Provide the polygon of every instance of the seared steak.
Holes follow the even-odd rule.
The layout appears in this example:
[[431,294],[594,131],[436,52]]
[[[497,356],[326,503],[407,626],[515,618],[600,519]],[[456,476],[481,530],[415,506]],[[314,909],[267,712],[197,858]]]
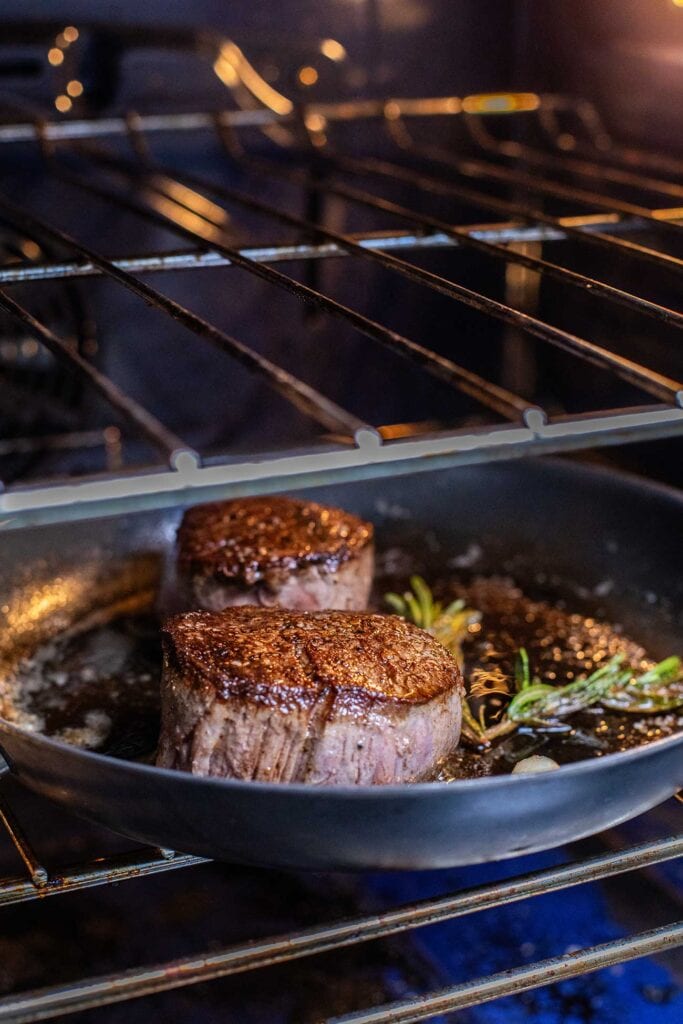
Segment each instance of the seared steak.
[[374,568],[373,525],[339,509],[287,497],[253,497],[198,506],[186,512],[178,533],[180,575],[189,586],[192,602],[197,607],[212,611],[235,605],[256,604],[304,610],[340,609],[361,610],[367,606]]
[[162,723],[157,765],[201,774],[244,779],[321,784],[382,784],[411,781],[422,777],[457,744],[460,734],[463,681],[455,661],[431,635],[396,616],[333,611],[311,613],[237,606],[217,613],[197,612],[174,616],[163,627]]

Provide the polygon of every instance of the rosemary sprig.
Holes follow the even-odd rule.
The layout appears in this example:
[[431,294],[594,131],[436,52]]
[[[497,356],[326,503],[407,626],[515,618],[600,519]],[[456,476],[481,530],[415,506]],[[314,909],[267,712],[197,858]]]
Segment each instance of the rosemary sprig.
[[398,614],[422,628],[431,632],[449,651],[462,667],[462,644],[467,635],[470,626],[480,621],[481,613],[466,606],[465,601],[461,599],[455,600],[444,607],[442,603],[434,599],[431,589],[421,576],[413,575],[410,579],[411,591],[406,591],[401,595],[394,593],[385,594],[385,602]]
[[[520,688],[507,707],[507,716],[510,720],[519,724],[538,724],[567,717],[597,703],[612,689],[623,685],[628,679],[631,673],[623,668],[624,655],[617,654],[603,666],[588,676],[562,686],[547,685],[536,679],[529,681]],[[525,657],[528,665],[527,652],[522,648],[519,653]]]
[[471,710],[467,696],[462,702],[462,725],[461,730],[463,738],[467,740],[471,745],[477,747],[490,745],[490,741],[486,736],[486,731],[475,717]]
[[[613,710],[644,714],[670,711],[683,706],[683,664],[677,656],[669,657],[639,675],[635,675],[622,654],[618,654],[589,675],[562,686],[550,685],[532,676],[528,652],[523,647],[518,650],[514,674],[514,695],[498,721],[486,727],[483,705],[478,719],[469,702],[473,694],[463,701],[463,736],[476,746],[489,746],[491,742],[513,732],[520,726],[548,728],[559,721],[597,704]],[[412,590],[401,595],[390,593],[385,595],[386,602],[394,611],[432,633],[449,651],[461,667],[463,663],[462,645],[470,626],[481,619],[481,614],[459,599],[444,607],[434,598],[431,590],[422,577],[412,576],[410,582]]]
[[679,657],[671,656],[635,678],[629,672],[625,681],[608,692],[601,702],[605,707],[619,711],[644,714],[668,712],[683,706],[683,665]]
[[[618,654],[590,675],[560,687],[547,685],[537,680],[522,685],[508,706],[507,717],[518,724],[539,725],[569,717],[577,712],[598,704],[609,709],[639,714],[659,713],[683,706],[683,675],[681,659],[676,656],[669,657],[639,675],[634,675],[632,669],[624,663],[624,654]],[[520,654],[529,661],[525,651],[521,649]]]

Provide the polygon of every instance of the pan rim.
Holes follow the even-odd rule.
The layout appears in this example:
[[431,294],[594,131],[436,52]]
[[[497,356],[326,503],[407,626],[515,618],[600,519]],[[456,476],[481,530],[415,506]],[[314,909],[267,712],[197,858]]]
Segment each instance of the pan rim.
[[[648,758],[669,747],[683,746],[683,731],[651,741],[641,746],[563,765],[556,770],[534,774],[484,776],[447,782],[419,782],[384,785],[313,785],[309,783],[289,783],[236,779],[197,775],[182,770],[162,768],[145,762],[129,761],[70,745],[59,740],[26,730],[0,717],[0,736],[6,731],[38,749],[51,749],[76,761],[99,764],[108,769],[134,772],[152,778],[183,779],[186,784],[226,790],[232,789],[273,795],[277,792],[312,798],[336,796],[361,800],[376,796],[397,797],[401,795],[423,797],[432,794],[436,797],[448,792],[472,791],[475,786],[479,791],[534,781],[535,785],[552,785],[554,780],[568,779],[586,772],[599,772],[601,765],[616,766]],[[672,486],[658,481],[651,481],[634,472],[589,464],[550,456],[537,456],[525,461],[549,464],[554,470],[571,477],[588,475],[641,494],[645,485],[649,494],[683,509],[683,492]],[[34,526],[26,529],[41,529]]]

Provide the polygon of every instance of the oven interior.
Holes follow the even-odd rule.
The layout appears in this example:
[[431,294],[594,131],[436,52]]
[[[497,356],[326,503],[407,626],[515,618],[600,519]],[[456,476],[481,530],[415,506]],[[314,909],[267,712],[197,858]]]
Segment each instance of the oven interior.
[[[683,99],[683,8],[674,0],[629,3],[447,2],[443,0],[344,0],[254,5],[122,3],[94,15],[88,3],[51,3],[31,22],[22,3],[5,0],[0,38],[0,223],[0,508],[5,544],[22,526],[174,505],[207,497],[422,471],[477,462],[567,452],[680,486],[683,419],[680,282],[683,265],[683,144],[678,113]],[[682,964],[669,935],[654,957],[633,961],[632,936],[668,925],[681,902],[680,807],[673,802],[606,835],[515,862],[429,874],[315,876],[201,863],[170,851],[142,849],[75,820],[3,779],[0,811],[5,827],[0,1021],[36,1020],[82,1009],[85,1021],[150,1019],[276,1022],[456,1019],[478,1024],[610,1020],[664,1024],[680,1020]],[[482,886],[490,889],[490,909],[418,930],[379,930],[376,942],[339,948],[323,927],[349,916],[366,928],[386,909],[428,901]],[[317,926],[316,956],[280,964],[201,985],[177,985],[226,975],[229,949]],[[492,1002],[484,986],[458,1004],[420,1003],[434,992],[511,968],[526,970],[507,997]],[[551,984],[553,957],[608,942],[603,971]],[[537,899],[510,903],[499,882],[540,871]],[[578,864],[581,887],[552,893],[552,871]],[[398,1000],[416,1003],[408,1017],[364,1009]],[[616,873],[627,855],[638,875]],[[162,965],[149,979],[141,965]]]

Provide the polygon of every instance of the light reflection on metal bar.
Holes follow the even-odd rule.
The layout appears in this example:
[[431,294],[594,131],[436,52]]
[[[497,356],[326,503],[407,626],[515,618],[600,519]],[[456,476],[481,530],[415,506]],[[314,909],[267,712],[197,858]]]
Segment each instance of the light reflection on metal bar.
[[[72,984],[54,986],[0,999],[0,1020],[14,1024],[58,1016],[98,1006],[106,1005],[272,965],[375,939],[515,902],[553,891],[558,891],[669,860],[683,853],[683,835],[613,853],[609,853],[581,862],[568,864],[436,899],[429,899],[374,915],[318,926],[284,936],[272,937],[196,956],[94,978]],[[674,944],[677,926],[648,933],[664,944]],[[634,955],[632,943],[645,940],[643,935],[614,944],[625,950],[624,960]],[[491,978],[471,984],[485,986]],[[441,994],[423,998],[438,998]]]
[[[256,209],[270,218],[318,232],[320,236],[367,259],[371,259],[410,280],[520,329],[543,341],[565,350],[589,363],[608,370],[660,400],[683,405],[683,384],[632,361],[623,356],[464,285],[442,277],[388,253],[360,247],[343,236],[307,222],[235,190],[211,184],[207,185],[202,181],[201,187],[248,208]],[[529,417],[546,419],[542,410],[531,407],[517,396],[491,384],[448,360],[341,304],[327,295],[271,268],[246,260],[229,247],[213,239],[212,246],[249,272],[351,324],[355,329],[389,347],[510,419],[522,415],[524,422],[529,422]],[[201,239],[194,227],[187,227],[154,204],[150,207],[93,184],[81,176],[59,169],[60,176],[77,186],[163,226],[170,224],[174,232],[197,241]],[[94,154],[93,158],[113,167],[138,184],[136,176],[138,168],[124,160]],[[150,164],[149,175],[142,180],[155,189],[156,167]],[[183,180],[195,182],[195,177],[183,175]]]
[[[124,116],[93,119],[75,119],[58,122],[45,122],[41,127],[41,132],[46,139],[55,141],[96,138],[129,134],[130,120]],[[215,123],[216,112],[190,112],[182,113],[136,115],[137,128],[146,132],[185,131],[212,128]],[[307,112],[317,114],[329,120],[351,120],[383,117],[386,104],[384,100],[361,100],[340,103],[314,104],[307,107]],[[462,108],[459,97],[444,97],[412,99],[396,99],[392,100],[404,117],[457,113]],[[223,111],[220,116],[225,122],[237,127],[263,127],[289,120],[289,115],[279,115],[268,108]],[[17,123],[0,126],[0,143],[30,141],[36,140],[36,125],[32,123]],[[521,96],[530,96],[534,94],[517,94]],[[496,109],[495,114],[504,112]]]
[[386,442],[380,447],[357,448],[332,446],[281,455],[255,455],[251,459],[168,471],[158,470],[8,489],[0,495],[0,533],[32,524],[84,519],[136,510],[173,507],[186,503],[308,487],[354,480],[402,475],[463,465],[681,435],[683,431],[683,409],[649,406],[621,411],[604,411],[538,426],[537,430],[509,425],[448,432],[432,437]]
[[535,964],[502,972],[423,996],[329,1019],[325,1024],[416,1024],[429,1018],[544,986],[634,959],[647,956],[683,945],[683,921],[670,925],[541,961]]
[[[130,273],[171,272],[188,269],[202,269],[232,265],[229,258],[215,251],[202,252],[188,250],[166,253],[156,253],[111,259],[112,266]],[[73,260],[26,263],[0,268],[0,284],[102,275],[102,270],[90,262]],[[303,243],[241,248],[240,253],[249,259],[265,263],[340,256],[346,254],[331,244],[314,244]],[[393,249],[448,247],[454,244],[440,232],[417,236],[413,233],[399,232],[376,236],[358,237],[358,244],[372,248]],[[506,238],[513,228],[505,227]]]
[[[83,119],[43,123],[41,130],[45,138],[53,141],[97,138],[128,134],[129,124],[127,117],[105,117],[91,120]],[[141,115],[139,119],[140,127],[149,132],[201,130],[212,127],[216,114],[203,112]],[[236,126],[263,126],[270,125],[281,119],[271,111],[264,109],[225,112],[223,116]],[[0,143],[9,142],[35,141],[38,132],[34,123],[16,123],[0,126]]]
[[[200,252],[189,250],[183,251],[129,256],[110,260],[114,266],[130,273],[169,272],[230,266],[232,261],[218,252]],[[47,261],[34,263],[22,263],[0,268],[0,285],[54,279],[99,276],[103,272],[88,261]],[[511,222],[502,224],[478,225],[463,225],[461,229],[481,241],[505,243],[561,240],[567,237],[561,228],[539,225],[522,225]],[[436,231],[418,235],[411,232],[391,232],[349,236],[363,246],[388,251],[443,247],[457,247],[458,240]],[[332,243],[316,244],[303,243],[240,248],[240,253],[251,260],[264,263],[345,256],[345,252]],[[587,232],[596,231],[609,224],[611,230],[616,229],[610,220],[590,215],[583,218],[570,218],[571,226],[581,228]],[[623,231],[632,225],[624,220],[619,226]]]
[[500,166],[491,162],[467,157],[461,160],[449,159],[449,163],[463,176],[478,180],[489,180],[522,187],[525,191],[555,198],[559,198],[595,209],[642,219],[646,223],[675,234],[683,233],[683,224],[677,223],[683,212],[680,206],[670,209],[654,209],[631,203],[574,186],[568,186],[556,181],[538,177],[527,172]]

